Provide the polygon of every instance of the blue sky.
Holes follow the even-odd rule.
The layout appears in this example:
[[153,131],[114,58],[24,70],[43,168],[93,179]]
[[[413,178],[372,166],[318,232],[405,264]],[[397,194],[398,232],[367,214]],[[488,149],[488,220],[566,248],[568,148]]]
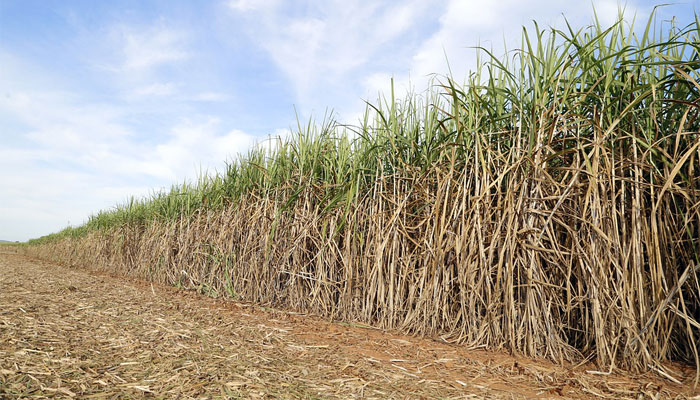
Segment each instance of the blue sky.
[[[321,117],[330,108],[341,122],[356,122],[364,108],[363,100],[372,100],[395,79],[397,92],[425,88],[430,75],[447,73],[446,54],[454,76],[463,79],[476,61],[471,47],[480,44],[502,50],[504,38],[511,48],[518,46],[521,28],[536,19],[541,26],[562,24],[562,13],[575,26],[584,26],[592,20],[592,3],[605,23],[614,21],[618,7],[617,1],[436,1],[284,1],[280,0],[182,1],[100,1],[0,0],[0,235],[0,239],[23,241],[84,222],[91,213],[114,206],[132,195],[141,196],[196,177],[202,171],[222,170],[226,162],[270,135],[285,135],[297,118]],[[663,8],[661,18],[675,16],[687,24],[700,0],[692,0]],[[645,21],[655,3],[629,0],[625,5],[627,15]]]

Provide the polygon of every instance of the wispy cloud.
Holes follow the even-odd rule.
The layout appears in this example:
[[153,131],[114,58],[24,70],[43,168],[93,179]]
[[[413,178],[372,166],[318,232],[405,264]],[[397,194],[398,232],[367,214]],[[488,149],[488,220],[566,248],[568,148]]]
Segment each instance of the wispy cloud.
[[258,10],[269,9],[274,8],[278,6],[281,0],[230,0],[227,4],[232,10],[240,12],[248,12]]
[[187,37],[185,33],[165,26],[160,23],[155,25],[142,28],[130,26],[118,26],[114,32],[115,38],[121,43],[122,59],[118,68],[122,71],[129,72],[149,70],[162,65],[187,59],[190,55],[186,48]]
[[431,4],[427,1],[409,1],[399,5],[382,2],[340,1],[321,1],[305,4],[303,13],[299,14],[292,6],[272,3],[266,7],[243,7],[248,3],[234,2],[229,3],[233,10],[246,16],[245,27],[250,37],[262,46],[280,69],[286,74],[294,88],[300,106],[308,112],[311,108],[321,113],[325,106],[343,106],[348,102],[356,103],[360,100],[354,87],[359,74],[363,74],[393,63],[396,53],[407,53],[415,36],[409,32],[420,26],[420,18],[430,10]]
[[177,90],[177,85],[171,81],[166,83],[153,83],[136,89],[132,92],[134,96],[139,97],[162,96],[169,96],[175,94]]
[[178,96],[185,85],[185,77],[177,72],[192,62],[193,54],[191,32],[163,19],[157,19],[149,22],[135,22],[121,21],[110,25],[87,38],[83,38],[81,43],[87,47],[85,53],[94,74],[103,80],[103,85],[110,88],[116,96],[129,101],[137,101],[158,98]]
[[221,102],[229,100],[231,96],[223,93],[213,92],[201,92],[203,93],[198,93],[188,99],[193,101],[202,102]]

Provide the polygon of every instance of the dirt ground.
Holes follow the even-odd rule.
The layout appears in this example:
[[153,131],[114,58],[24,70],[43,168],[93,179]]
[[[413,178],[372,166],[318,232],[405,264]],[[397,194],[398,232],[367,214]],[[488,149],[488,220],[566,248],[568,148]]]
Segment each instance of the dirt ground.
[[678,384],[653,374],[632,377],[600,373],[593,365],[565,366],[498,353],[464,348],[430,340],[405,336],[351,324],[329,322],[317,317],[206,297],[175,289],[67,267],[35,260],[0,249],[0,398],[66,398],[105,399],[146,398],[181,399],[260,398],[338,398],[515,399],[688,398],[700,400],[700,392],[692,390],[694,371],[671,365],[672,377],[682,382]]

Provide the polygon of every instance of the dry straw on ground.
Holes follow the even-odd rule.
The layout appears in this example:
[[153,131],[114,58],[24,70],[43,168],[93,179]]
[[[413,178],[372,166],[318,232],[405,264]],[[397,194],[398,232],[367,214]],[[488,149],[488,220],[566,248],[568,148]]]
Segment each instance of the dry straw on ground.
[[83,399],[150,398],[172,399],[259,398],[329,398],[556,399],[670,399],[696,396],[691,389],[692,371],[671,369],[675,379],[686,380],[681,385],[657,378],[654,374],[631,376],[599,374],[592,365],[555,365],[546,361],[537,361],[386,333],[378,330],[328,322],[323,319],[233,302],[223,302],[162,286],[53,265],[19,256],[0,253],[0,398],[79,398]]

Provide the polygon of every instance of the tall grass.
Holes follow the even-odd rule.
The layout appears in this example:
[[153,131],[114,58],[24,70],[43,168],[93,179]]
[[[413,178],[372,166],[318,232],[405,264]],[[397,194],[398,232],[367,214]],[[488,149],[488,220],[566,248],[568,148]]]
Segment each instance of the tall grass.
[[430,90],[398,100],[393,92],[369,106],[360,126],[342,126],[331,119],[300,125],[294,135],[255,149],[229,166],[223,174],[95,214],[86,224],[33,242],[33,253],[108,269],[214,294],[296,308],[346,320],[355,320],[473,346],[482,346],[561,361],[594,358],[601,368],[643,370],[662,367],[663,360],[691,362],[700,370],[699,344],[700,328],[700,212],[699,17],[686,28],[657,22],[653,15],[640,33],[622,20],[607,29],[598,23],[583,29],[523,29],[521,48],[500,59],[481,49],[483,61],[462,85],[448,77],[435,81]]

